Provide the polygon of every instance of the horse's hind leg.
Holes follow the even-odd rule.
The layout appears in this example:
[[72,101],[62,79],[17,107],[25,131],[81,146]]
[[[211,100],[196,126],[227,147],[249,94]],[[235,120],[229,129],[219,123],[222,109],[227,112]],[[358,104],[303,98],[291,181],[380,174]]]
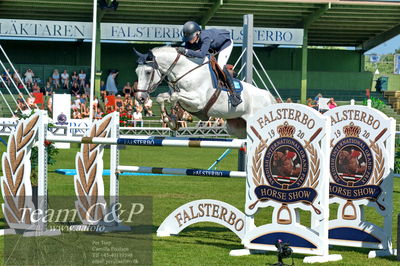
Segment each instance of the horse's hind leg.
[[242,118],[238,118],[234,119],[227,119],[227,129],[229,134],[232,135],[233,135],[239,138],[246,138],[246,121]]

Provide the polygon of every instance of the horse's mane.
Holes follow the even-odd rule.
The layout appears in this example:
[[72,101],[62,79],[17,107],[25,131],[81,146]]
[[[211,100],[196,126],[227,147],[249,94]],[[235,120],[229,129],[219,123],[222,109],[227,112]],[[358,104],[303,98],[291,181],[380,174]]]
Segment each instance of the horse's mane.
[[175,50],[175,48],[170,46],[162,46],[160,47],[156,47],[150,50],[154,53],[157,52],[169,52],[173,50]]
[[[160,54],[167,53],[171,53],[171,52],[175,54],[177,53],[175,47],[167,46],[162,46],[160,47],[156,47],[152,49],[151,50],[153,54],[157,54],[156,53]],[[183,56],[185,58],[190,61],[191,61],[196,64],[201,64],[204,60],[208,60],[207,56],[205,59],[199,58],[190,58]]]

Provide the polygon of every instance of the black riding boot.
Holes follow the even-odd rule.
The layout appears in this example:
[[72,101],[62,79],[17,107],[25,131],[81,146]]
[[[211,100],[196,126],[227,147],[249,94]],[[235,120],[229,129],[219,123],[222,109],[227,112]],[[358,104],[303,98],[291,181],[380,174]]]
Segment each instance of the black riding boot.
[[233,82],[233,78],[232,76],[227,69],[225,65],[223,68],[223,70],[227,79],[227,84],[229,87],[228,89],[230,93],[229,98],[230,101],[233,107],[235,107],[241,103],[242,101],[240,94],[236,93],[235,87]]

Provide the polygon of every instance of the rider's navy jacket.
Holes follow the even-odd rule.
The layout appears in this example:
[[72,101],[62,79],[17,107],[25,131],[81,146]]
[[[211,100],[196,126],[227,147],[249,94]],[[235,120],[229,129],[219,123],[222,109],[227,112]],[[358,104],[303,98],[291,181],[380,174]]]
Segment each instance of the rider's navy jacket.
[[187,56],[191,57],[195,57],[204,58],[208,54],[210,49],[215,50],[213,51],[218,52],[229,45],[231,40],[229,31],[221,29],[208,29],[200,31],[200,37],[197,43],[191,44],[188,42],[185,43],[185,48],[187,48]]

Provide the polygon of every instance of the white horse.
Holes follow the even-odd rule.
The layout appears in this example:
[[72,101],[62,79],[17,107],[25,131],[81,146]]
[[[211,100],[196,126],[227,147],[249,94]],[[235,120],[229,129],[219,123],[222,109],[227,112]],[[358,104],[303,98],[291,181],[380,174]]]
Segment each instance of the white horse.
[[[145,99],[165,78],[168,82],[173,91],[170,98],[173,107],[178,101],[182,108],[203,120],[207,120],[209,116],[222,118],[227,121],[227,128],[229,133],[241,138],[246,138],[246,120],[255,113],[259,109],[272,104],[276,102],[272,94],[266,90],[259,89],[248,83],[242,81],[243,89],[241,95],[243,102],[234,108],[228,100],[228,92],[222,91],[216,100],[213,104],[209,103],[210,98],[212,98],[216,91],[213,84],[209,66],[208,59],[189,58],[185,56],[178,54],[175,48],[166,46],[151,49],[147,54],[141,54],[136,51],[139,57],[136,71],[138,78],[138,97]],[[168,121],[173,124],[177,124],[176,121]],[[174,119],[169,117],[170,120]]]

